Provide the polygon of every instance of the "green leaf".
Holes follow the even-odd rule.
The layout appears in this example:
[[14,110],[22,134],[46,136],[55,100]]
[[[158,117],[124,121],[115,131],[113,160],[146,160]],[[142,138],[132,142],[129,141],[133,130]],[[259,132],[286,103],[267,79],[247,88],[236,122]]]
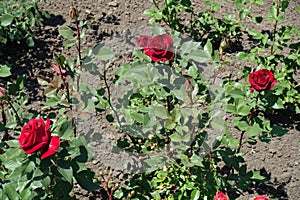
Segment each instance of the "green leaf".
[[235,88],[234,89],[230,89],[227,91],[227,95],[229,95],[234,98],[244,98],[245,96],[241,89]]
[[280,126],[273,126],[271,132],[269,133],[273,136],[282,136],[288,132],[286,129]]
[[14,16],[10,14],[5,14],[1,16],[0,15],[1,26],[5,26],[3,27],[8,26],[12,23],[13,19],[14,21]]
[[70,28],[66,26],[60,26],[58,29],[59,34],[64,38],[67,39],[73,37],[74,37],[74,33],[71,28]]
[[253,172],[252,170],[253,174],[251,178],[253,180],[262,182],[267,178],[265,177],[261,175],[260,176],[260,171],[253,170]]
[[10,182],[3,185],[3,190],[6,195],[7,195],[10,200],[19,200],[19,196],[17,192],[15,186],[16,188],[16,183],[14,182]]
[[191,200],[198,200],[200,197],[200,191],[196,189],[192,191],[191,196]]
[[198,72],[198,68],[194,65],[193,65],[188,69],[188,73],[192,78],[196,79],[199,74]]
[[193,165],[201,167],[204,167],[203,162],[203,158],[195,154],[193,154],[190,159],[190,161]]
[[140,51],[136,49],[134,49],[133,54],[137,57],[146,61],[149,63],[153,60],[148,56]]
[[176,132],[174,133],[173,134],[169,136],[172,142],[181,142],[183,140],[181,135]]
[[8,65],[0,65],[0,77],[7,77],[11,75],[10,68]]
[[63,176],[65,180],[71,184],[72,184],[73,174],[73,169],[71,167],[67,168],[63,168],[59,166],[58,165],[57,169],[59,173]]
[[236,107],[234,105],[228,104],[225,106],[226,113],[227,112],[235,114],[236,112]]
[[26,43],[29,47],[33,47],[35,43],[34,42],[33,38],[31,37],[27,37],[26,39]]
[[193,50],[197,50],[200,47],[201,43],[199,42],[195,42],[191,40],[187,42],[184,42],[181,46],[181,51],[180,53],[183,57],[186,54],[190,53],[192,49]]
[[66,121],[64,121],[61,125],[58,131],[58,136],[62,139],[68,139],[72,136],[73,132],[73,128],[72,121],[70,120]]
[[107,61],[111,59],[111,58],[115,56],[115,52],[108,48],[104,47],[100,48],[102,49],[99,49],[97,56],[96,54],[97,58],[98,58],[103,61]]
[[152,113],[153,114],[158,117],[162,119],[168,119],[169,115],[167,111],[166,107],[165,107],[161,105],[157,105],[155,106],[151,106],[151,109],[150,109]]
[[224,130],[225,125],[225,121],[221,118],[223,117],[214,117],[211,122],[211,125],[214,130],[216,130],[220,131]]
[[251,107],[246,105],[243,106],[238,108],[237,113],[242,116],[246,116],[250,113]]
[[124,194],[122,190],[120,189],[116,190],[114,193],[114,197],[118,199],[121,199],[122,198]]
[[89,170],[85,170],[81,171],[76,174],[75,173],[75,178],[79,185],[84,189],[88,191],[93,191],[99,189],[100,187],[95,183],[93,181],[95,174],[95,173]]
[[212,55],[213,51],[212,45],[210,41],[212,40],[209,40],[211,39],[207,40],[207,42],[204,47],[204,49],[208,54]]
[[164,127],[169,130],[171,130],[175,128],[176,127],[176,123],[172,120],[171,119],[167,119],[165,122]]
[[252,127],[247,128],[246,131],[248,136],[252,137],[260,135],[262,130],[261,129],[258,124],[255,123]]
[[54,106],[59,105],[57,104],[61,101],[60,100],[56,95],[51,95],[47,100],[45,104],[47,106],[53,107]]
[[200,49],[196,50],[192,50],[188,56],[188,58],[200,63],[204,63],[211,62],[212,60],[211,55],[207,52],[205,50],[201,50]]
[[20,144],[18,140],[10,140],[6,141],[6,144],[10,147],[12,147],[19,148]]
[[65,181],[61,181],[54,185],[53,191],[55,191],[54,194],[56,197],[60,197],[58,198],[54,198],[57,199],[66,199],[61,197],[69,196],[68,194],[70,193],[73,187],[71,186],[73,185]]
[[76,41],[77,43],[77,38],[75,37],[72,37],[68,38],[65,42],[64,40],[63,46],[66,47],[70,47],[74,45],[75,45]]
[[240,52],[235,56],[240,60],[245,60],[248,56],[248,54],[244,52]]

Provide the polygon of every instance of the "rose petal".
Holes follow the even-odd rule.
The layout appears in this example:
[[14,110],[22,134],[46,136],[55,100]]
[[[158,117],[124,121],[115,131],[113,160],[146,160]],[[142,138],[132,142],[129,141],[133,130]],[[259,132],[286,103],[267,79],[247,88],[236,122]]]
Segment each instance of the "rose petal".
[[150,39],[150,37],[146,35],[141,35],[137,40],[137,42],[138,46],[143,47],[145,47]]
[[214,196],[214,200],[229,200],[228,196],[223,193],[224,192],[218,191],[216,195]]
[[50,138],[52,139],[51,140],[48,148],[47,151],[43,152],[41,156],[41,159],[44,159],[52,155],[53,155],[58,152],[58,150],[60,146],[60,141],[59,137],[55,136],[54,136]]
[[271,200],[269,198],[264,195],[260,195],[262,196],[258,196],[253,199],[254,200]]

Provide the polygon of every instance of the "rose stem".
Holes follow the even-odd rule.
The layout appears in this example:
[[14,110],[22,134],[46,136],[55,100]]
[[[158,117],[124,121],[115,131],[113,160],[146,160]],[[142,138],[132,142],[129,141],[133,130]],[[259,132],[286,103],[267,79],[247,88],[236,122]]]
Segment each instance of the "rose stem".
[[103,75],[104,82],[108,95],[108,101],[109,105],[116,117],[117,121],[121,128],[122,124],[120,120],[117,112],[113,106],[111,100],[111,95],[112,97],[110,87],[107,81],[107,73],[106,64],[107,63],[103,62],[104,66],[104,70]]

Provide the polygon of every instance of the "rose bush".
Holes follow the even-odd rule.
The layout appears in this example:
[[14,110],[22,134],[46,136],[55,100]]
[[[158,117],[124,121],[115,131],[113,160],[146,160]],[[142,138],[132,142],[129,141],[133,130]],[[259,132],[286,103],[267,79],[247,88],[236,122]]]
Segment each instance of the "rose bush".
[[260,92],[261,91],[271,90],[277,82],[273,74],[270,70],[266,69],[261,69],[257,71],[251,73],[249,77],[249,81],[251,85],[250,89],[251,91],[255,90]]
[[[174,56],[173,43],[173,39],[167,34],[162,34],[164,35],[160,35],[153,37],[155,38],[148,38],[147,44],[144,47],[144,53],[150,57],[154,62],[158,62],[160,61],[164,62],[172,60]],[[138,45],[143,44],[140,39],[139,42],[141,42],[137,44],[140,44]],[[147,40],[146,39],[146,37],[142,37],[144,38],[143,41]]]
[[44,159],[58,152],[58,149],[60,145],[60,139],[56,136],[51,136],[50,129],[50,119],[47,119],[46,124],[44,123],[43,119],[32,119],[24,126],[21,132],[21,134],[18,140],[20,144],[20,148],[23,149],[26,154],[29,154],[34,153],[40,151],[42,154],[40,159]]
[[215,196],[214,195],[214,200],[229,200],[228,196],[222,192],[220,191],[219,190]]

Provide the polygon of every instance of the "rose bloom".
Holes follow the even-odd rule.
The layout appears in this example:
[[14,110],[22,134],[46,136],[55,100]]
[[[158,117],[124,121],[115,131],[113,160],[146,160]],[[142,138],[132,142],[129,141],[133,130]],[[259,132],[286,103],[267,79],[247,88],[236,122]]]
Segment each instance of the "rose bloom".
[[264,195],[260,195],[262,196],[258,196],[253,199],[254,200],[271,200],[269,198]]
[[162,62],[173,60],[172,59],[174,56],[173,43],[173,39],[167,34],[162,34],[164,35],[159,35],[154,37],[154,38],[148,40],[147,44],[144,48],[144,53],[150,57],[155,62],[163,61]]
[[271,90],[277,82],[273,74],[270,70],[264,69],[262,69],[251,73],[249,77],[249,81],[251,85],[250,89],[251,91],[255,90],[260,92],[261,91]]
[[51,136],[50,129],[50,121],[48,118],[45,125],[43,119],[31,119],[22,129],[21,134],[18,140],[20,144],[20,148],[23,149],[26,154],[30,154],[36,152],[42,152],[41,159],[44,159],[58,152],[58,149],[60,145],[60,139],[56,136]]
[[143,47],[145,47],[150,39],[150,37],[146,35],[141,35],[137,40],[137,42],[138,46]]
[[224,192],[218,191],[216,195],[214,196],[214,200],[229,200],[228,196],[223,193]]

